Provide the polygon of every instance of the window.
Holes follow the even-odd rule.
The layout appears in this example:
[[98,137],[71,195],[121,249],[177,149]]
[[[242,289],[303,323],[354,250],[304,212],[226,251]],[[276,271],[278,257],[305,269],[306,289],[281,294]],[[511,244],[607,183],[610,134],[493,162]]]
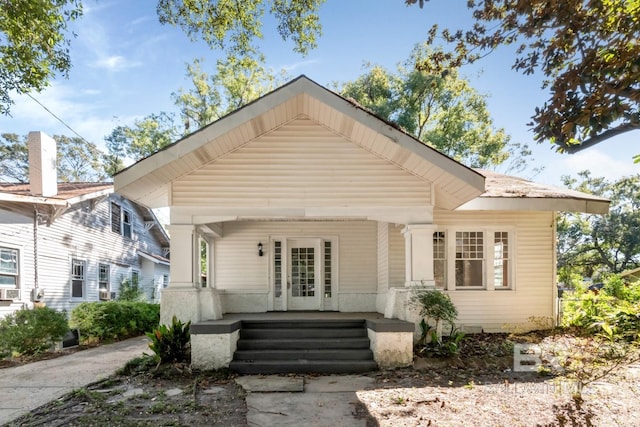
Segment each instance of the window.
[[281,241],[274,241],[274,287],[275,297],[280,298],[282,295],[282,245]]
[[446,257],[447,249],[445,235],[445,231],[438,231],[433,233],[433,265],[435,285],[438,289],[446,289],[446,271],[447,267],[446,262]]
[[510,287],[509,279],[510,275],[509,248],[509,232],[494,232],[494,257],[493,261],[494,269],[494,285],[495,289],[509,289]]
[[139,271],[135,270],[132,270],[131,273],[131,285],[134,286],[138,286],[139,284]]
[[455,280],[456,288],[478,288],[483,287],[484,269],[484,233],[475,231],[473,232],[456,232],[456,241]]
[[166,274],[164,275],[163,276],[163,288],[167,288],[169,284],[169,276],[170,275]]
[[17,287],[18,283],[18,250],[7,248],[0,248],[0,286],[6,286]]
[[100,291],[108,291],[110,282],[110,266],[107,264],[99,264],[98,275],[98,286]]
[[332,276],[331,253],[332,246],[330,241],[325,241],[324,244],[324,294],[325,298],[332,298]]
[[129,238],[132,238],[132,230],[133,226],[132,215],[130,211],[125,209],[121,208],[121,206],[114,202],[111,202],[111,227],[112,231],[122,235]]
[[113,202],[111,204],[111,227],[112,231],[117,233],[120,234],[121,232],[121,209],[119,205]]
[[82,260],[72,259],[72,266],[71,273],[72,285],[71,294],[72,298],[83,298],[84,294],[85,277],[86,269],[86,262]]
[[128,211],[123,209],[122,212],[122,235],[128,238],[132,238],[132,219],[131,212]]

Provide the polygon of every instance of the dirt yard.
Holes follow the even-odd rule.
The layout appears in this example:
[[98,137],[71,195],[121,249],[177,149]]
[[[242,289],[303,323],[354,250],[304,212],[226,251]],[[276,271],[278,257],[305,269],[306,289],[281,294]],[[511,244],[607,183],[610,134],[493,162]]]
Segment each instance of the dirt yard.
[[[626,365],[616,374],[588,386],[582,390],[582,399],[575,398],[575,383],[533,373],[513,372],[511,351],[504,335],[478,335],[463,342],[463,357],[447,360],[417,359],[414,368],[369,373],[375,380],[374,387],[356,392],[359,401],[356,415],[371,426],[640,426],[640,365]],[[183,367],[161,367],[157,372],[147,363],[131,363],[128,371],[70,394],[38,409],[10,424],[16,426],[245,426],[246,420],[245,392],[235,383],[232,373],[194,373]]]

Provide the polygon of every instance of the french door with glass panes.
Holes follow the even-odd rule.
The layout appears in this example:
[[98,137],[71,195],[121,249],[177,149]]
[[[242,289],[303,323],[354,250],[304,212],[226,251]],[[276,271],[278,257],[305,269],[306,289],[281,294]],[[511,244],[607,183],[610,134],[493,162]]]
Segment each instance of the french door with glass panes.
[[287,307],[291,310],[316,310],[320,309],[323,285],[320,272],[321,262],[321,243],[320,239],[292,239],[287,241],[288,245],[287,292]]

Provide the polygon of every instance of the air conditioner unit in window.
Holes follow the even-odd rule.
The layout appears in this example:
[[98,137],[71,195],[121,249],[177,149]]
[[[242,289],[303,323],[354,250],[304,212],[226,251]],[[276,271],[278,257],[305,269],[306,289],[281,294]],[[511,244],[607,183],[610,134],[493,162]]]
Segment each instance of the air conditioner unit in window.
[[0,299],[5,300],[19,300],[20,298],[20,289],[0,289]]
[[99,299],[105,301],[110,299],[110,292],[106,291],[99,291]]

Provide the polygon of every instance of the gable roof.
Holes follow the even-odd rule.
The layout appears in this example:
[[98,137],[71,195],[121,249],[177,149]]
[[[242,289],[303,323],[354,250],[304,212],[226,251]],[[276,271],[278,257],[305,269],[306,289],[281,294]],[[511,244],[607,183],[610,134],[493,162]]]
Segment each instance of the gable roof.
[[570,211],[601,214],[608,213],[610,201],[604,198],[581,192],[549,185],[533,182],[525,179],[486,170],[475,169],[485,177],[486,190],[483,194],[459,207],[458,210],[523,210]]
[[323,87],[303,75],[283,86],[125,169],[115,176],[116,191],[137,202],[149,207],[169,206],[170,183],[213,161],[235,151],[260,136],[268,133],[299,117],[308,118],[338,134],[378,157],[434,184],[439,205],[448,209],[453,209],[483,193],[485,188],[484,176],[441,153],[337,94]]

